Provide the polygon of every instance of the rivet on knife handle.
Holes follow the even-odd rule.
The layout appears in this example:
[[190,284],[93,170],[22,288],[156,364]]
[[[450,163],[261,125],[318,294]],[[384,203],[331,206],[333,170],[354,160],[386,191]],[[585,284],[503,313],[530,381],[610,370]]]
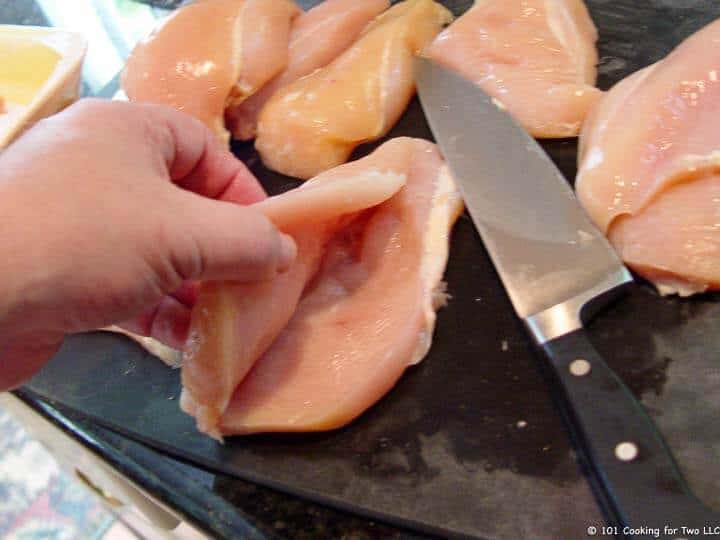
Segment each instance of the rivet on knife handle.
[[563,399],[564,410],[574,441],[584,455],[585,465],[607,493],[603,503],[611,506],[606,509],[618,525],[620,536],[641,538],[646,535],[622,535],[623,527],[638,531],[648,528],[647,538],[681,538],[682,527],[699,529],[720,526],[720,515],[703,505],[692,493],[683,478],[667,446],[644,409],[591,345],[584,330],[580,329],[546,343],[542,347],[550,362],[548,366]]

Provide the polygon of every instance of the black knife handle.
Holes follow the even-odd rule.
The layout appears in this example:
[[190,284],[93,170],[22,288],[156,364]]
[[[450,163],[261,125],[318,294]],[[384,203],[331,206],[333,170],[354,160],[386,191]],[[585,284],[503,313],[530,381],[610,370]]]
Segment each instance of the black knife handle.
[[[645,410],[615,373],[608,366],[590,343],[584,330],[580,329],[544,344],[543,349],[550,360],[551,372],[561,389],[565,404],[563,412],[570,425],[574,440],[594,481],[603,490],[601,496],[618,525],[617,536],[635,538],[692,538],[687,529],[691,528],[703,530],[720,531],[720,515],[707,507],[691,492],[664,440]],[[625,526],[642,532],[636,535],[622,534]],[[642,527],[650,528],[644,535]],[[654,535],[659,528],[659,536]]]

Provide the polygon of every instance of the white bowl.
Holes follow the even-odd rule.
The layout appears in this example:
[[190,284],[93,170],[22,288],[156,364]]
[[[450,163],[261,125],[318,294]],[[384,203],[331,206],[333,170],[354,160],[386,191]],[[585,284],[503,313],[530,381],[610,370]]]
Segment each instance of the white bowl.
[[[3,84],[8,82],[0,80],[0,97],[4,97],[4,112],[0,112],[0,149],[6,146],[14,139],[38,120],[56,113],[79,98],[82,67],[87,45],[85,39],[79,34],[54,28],[5,25],[0,25],[0,62],[4,54],[27,54],[26,52],[10,51],[11,47],[15,46],[21,49],[34,45],[44,46],[56,52],[59,58],[44,82],[30,93],[24,103],[13,101],[9,96],[3,96]],[[33,66],[33,57],[27,56],[28,66]],[[0,77],[4,76],[0,67]],[[23,57],[14,59],[24,61]]]

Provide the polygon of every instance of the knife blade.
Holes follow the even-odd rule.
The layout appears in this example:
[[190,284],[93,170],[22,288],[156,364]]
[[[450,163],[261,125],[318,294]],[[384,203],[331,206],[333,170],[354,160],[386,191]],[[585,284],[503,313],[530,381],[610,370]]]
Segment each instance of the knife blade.
[[620,537],[681,538],[682,527],[712,527],[720,524],[720,515],[704,505],[692,494],[663,438],[640,403],[591,345],[582,323],[634,281],[602,233],[591,222],[578,203],[567,181],[538,143],[506,112],[503,104],[460,75],[428,60],[419,57],[416,61],[416,80],[420,101],[433,134],[464,197],[466,206],[516,311],[545,358],[543,369],[549,373],[556,389],[554,393],[588,479],[608,520],[617,528],[609,531]]

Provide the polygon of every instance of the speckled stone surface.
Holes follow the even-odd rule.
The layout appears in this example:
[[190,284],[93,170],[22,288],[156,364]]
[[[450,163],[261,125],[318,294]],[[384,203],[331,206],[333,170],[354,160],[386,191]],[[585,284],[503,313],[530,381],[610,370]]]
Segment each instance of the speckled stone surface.
[[149,493],[179,512],[214,538],[240,538],[244,540],[264,538],[314,539],[328,538],[352,540],[367,540],[378,538],[393,540],[427,540],[431,538],[353,516],[299,499],[225,475],[211,473],[165,456],[143,445],[103,428],[83,415],[52,406],[41,400],[23,398],[26,402],[72,437],[84,444]]

